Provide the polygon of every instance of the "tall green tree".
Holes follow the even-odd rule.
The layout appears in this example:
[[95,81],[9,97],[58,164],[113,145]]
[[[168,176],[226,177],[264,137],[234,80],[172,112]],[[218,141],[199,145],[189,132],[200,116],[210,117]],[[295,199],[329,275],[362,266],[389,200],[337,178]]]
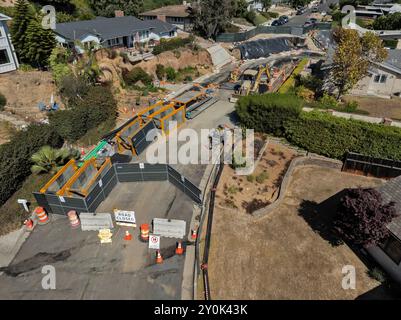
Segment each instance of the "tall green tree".
[[48,65],[48,60],[50,56],[52,51],[56,47],[56,42],[53,31],[49,29],[44,29],[38,20],[32,19],[30,22],[26,31],[26,41],[25,45],[27,49],[25,56],[27,60],[31,65],[36,67],[41,68]]
[[21,62],[27,62],[27,53],[28,49],[27,42],[27,30],[31,20],[34,18],[34,11],[30,4],[27,0],[17,0],[17,1],[14,7],[14,14],[10,30],[11,35],[13,44],[16,51]]
[[224,27],[228,24],[231,19],[233,15],[232,4],[231,0],[200,0],[197,4],[193,6],[193,15],[195,19],[195,29],[207,38],[216,38],[217,35],[224,30]]
[[266,11],[270,8],[272,4],[272,0],[262,0],[259,2],[261,2],[263,10]]
[[90,4],[96,15],[108,17],[113,17],[116,10],[120,10],[124,11],[125,15],[129,15],[136,16],[143,11],[143,0],[89,0]]
[[337,46],[333,58],[333,62],[329,76],[329,82],[337,88],[338,94],[337,98],[344,94],[354,87],[357,83],[359,81],[367,75],[369,66],[373,63],[381,63],[387,56],[387,52],[381,39],[371,32],[367,32],[361,38],[356,30],[339,28],[333,32],[333,38],[335,39]]

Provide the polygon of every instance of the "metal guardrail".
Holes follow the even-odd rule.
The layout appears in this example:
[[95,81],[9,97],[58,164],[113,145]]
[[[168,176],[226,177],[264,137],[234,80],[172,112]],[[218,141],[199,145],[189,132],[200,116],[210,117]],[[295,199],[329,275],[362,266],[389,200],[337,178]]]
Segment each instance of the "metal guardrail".
[[[202,271],[202,275],[204,287],[204,292],[205,300],[211,300],[210,291],[208,272],[207,263],[208,265],[209,252],[210,246],[211,232],[213,220],[214,204],[215,199],[216,189],[220,179],[224,165],[221,157],[219,164],[213,168],[206,185],[205,190],[213,178],[213,184],[210,192],[208,204],[207,219],[206,234],[204,251],[200,268]],[[200,235],[196,241],[196,254],[195,252],[196,265],[198,265],[200,260],[199,255]],[[201,231],[206,215],[204,212],[201,219],[199,228]],[[204,198],[203,205],[207,204]],[[206,208],[204,206],[203,210]]]

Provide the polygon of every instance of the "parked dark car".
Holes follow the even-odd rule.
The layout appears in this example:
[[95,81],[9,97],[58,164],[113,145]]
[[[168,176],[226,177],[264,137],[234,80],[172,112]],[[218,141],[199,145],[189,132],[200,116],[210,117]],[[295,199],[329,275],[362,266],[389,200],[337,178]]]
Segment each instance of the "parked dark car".
[[304,27],[312,26],[314,24],[312,22],[308,20],[309,21],[307,21],[303,24],[303,28]]
[[302,7],[300,8],[298,8],[296,14],[297,15],[301,15],[305,13],[306,11],[306,9]]
[[282,23],[278,20],[274,20],[271,25],[272,26],[280,26],[281,24]]
[[288,16],[287,16],[283,15],[285,16],[280,16],[278,20],[282,23],[280,24],[284,24],[288,22],[289,20]]
[[312,24],[316,24],[317,23],[317,19],[315,18],[310,18],[309,20]]
[[317,13],[319,10],[317,6],[315,6],[312,8],[312,12],[314,13]]

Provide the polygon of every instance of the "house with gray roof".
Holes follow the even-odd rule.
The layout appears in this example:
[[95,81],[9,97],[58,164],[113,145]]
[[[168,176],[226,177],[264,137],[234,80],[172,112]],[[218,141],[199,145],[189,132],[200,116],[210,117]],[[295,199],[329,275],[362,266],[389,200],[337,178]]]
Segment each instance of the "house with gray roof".
[[394,218],[387,226],[390,232],[390,236],[385,240],[383,244],[366,248],[369,253],[383,268],[393,279],[400,283],[401,283],[401,176],[399,176],[390,180],[376,189],[380,192],[385,203],[394,202],[396,210],[400,216]]
[[[401,49],[387,49],[388,57],[381,63],[372,63],[368,71],[368,75],[359,81],[350,92],[351,94],[363,96],[367,96],[371,95],[385,98],[389,98],[392,96],[401,96]],[[335,50],[334,46],[330,45],[327,49],[327,56],[325,62],[321,65],[321,70],[328,72],[333,64],[333,57]]]
[[132,48],[137,43],[144,43],[152,40],[157,41],[163,38],[171,38],[177,36],[177,27],[166,22],[156,19],[149,21],[144,21],[132,16],[117,16],[112,18],[98,17],[92,20],[79,21],[63,23],[57,23],[54,31],[56,34],[56,39],[60,45],[71,47],[76,46],[77,42],[84,44],[91,43],[103,48],[120,47]]
[[19,65],[15,51],[11,41],[11,37],[8,29],[7,22],[12,19],[5,15],[0,13],[0,73],[3,73],[13,71],[17,69]]

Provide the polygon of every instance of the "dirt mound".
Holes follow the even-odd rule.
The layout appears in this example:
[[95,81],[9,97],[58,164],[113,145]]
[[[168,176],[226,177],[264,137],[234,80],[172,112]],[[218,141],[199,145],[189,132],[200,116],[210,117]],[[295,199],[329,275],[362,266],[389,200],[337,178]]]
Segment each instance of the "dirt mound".
[[195,53],[188,49],[183,49],[183,50],[172,52],[173,51],[164,52],[156,56],[151,60],[147,61],[143,61],[137,65],[142,68],[147,72],[151,74],[155,74],[156,66],[158,64],[164,65],[166,67],[171,67],[177,70],[181,68],[190,67],[197,67],[210,68],[212,65],[212,60],[209,53],[205,50],[200,50]]
[[51,95],[53,94],[55,100],[62,108],[61,99],[57,94],[57,90],[51,74],[50,72],[38,71],[31,71],[27,72],[19,71],[0,75],[0,92],[5,95],[7,101],[6,110],[25,119],[25,120],[36,121],[46,118],[46,113],[38,111],[38,103],[42,101],[47,104],[50,102]]

